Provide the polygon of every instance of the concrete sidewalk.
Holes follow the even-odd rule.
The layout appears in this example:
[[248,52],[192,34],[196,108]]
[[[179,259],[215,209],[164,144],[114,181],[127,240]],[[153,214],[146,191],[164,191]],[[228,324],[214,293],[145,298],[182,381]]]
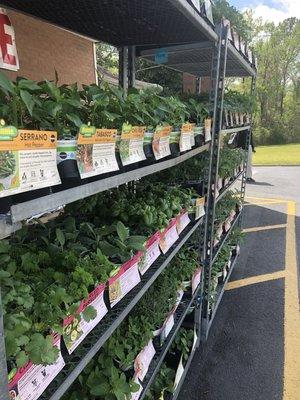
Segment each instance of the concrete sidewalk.
[[179,397],[180,400],[300,400],[300,330],[299,291],[297,265],[295,239],[297,234],[298,255],[300,251],[300,167],[256,167],[254,176],[256,184],[247,185],[247,200],[249,204],[245,206],[243,224],[246,236],[239,259],[233,272],[214,321],[207,343],[196,353]]

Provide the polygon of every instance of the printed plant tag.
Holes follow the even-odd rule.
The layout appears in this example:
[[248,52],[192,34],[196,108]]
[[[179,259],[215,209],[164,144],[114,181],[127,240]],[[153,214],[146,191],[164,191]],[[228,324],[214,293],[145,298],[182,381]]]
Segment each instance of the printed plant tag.
[[133,126],[125,124],[124,123],[121,135],[120,150],[120,155],[122,163],[124,166],[141,161],[146,159],[143,146],[144,140],[144,134],[146,130],[146,127],[137,126]]
[[203,216],[205,215],[205,208],[204,210],[205,199],[204,197],[200,197],[196,199],[196,204],[195,219],[197,220]]
[[228,271],[227,273],[227,265],[225,264],[223,268],[223,281],[226,279],[227,275]]
[[222,236],[223,232],[223,227],[221,224],[217,230],[216,235],[216,236],[219,240],[221,236]]
[[[64,367],[65,363],[60,352],[57,360],[54,364],[45,366],[41,365],[35,365],[29,362],[23,367],[18,369],[16,373],[9,383],[8,385],[9,393],[9,398],[15,400],[37,400],[52,381]],[[54,345],[60,350],[60,335],[53,335]]]
[[174,388],[175,390],[178,385],[184,372],[183,360],[183,356],[181,356],[179,364],[177,368],[175,378],[174,384]]
[[192,351],[194,351],[196,347],[198,339],[198,337],[197,332],[195,327],[194,329],[194,338],[193,342]]
[[212,122],[211,118],[208,118],[204,120],[204,128],[205,138],[205,142],[211,141],[211,136]]
[[129,399],[127,400],[138,400],[140,397],[142,393],[143,389],[142,385],[141,385],[139,379],[137,377],[132,380],[141,387],[139,389],[137,392],[133,393],[131,393],[131,395]]
[[171,247],[178,239],[179,238],[176,226],[176,218],[173,218],[170,222],[167,228],[162,232],[160,236],[160,240],[159,244],[160,248],[163,253],[164,254],[168,253],[167,252]]
[[151,266],[154,263],[161,253],[159,246],[160,238],[160,232],[156,232],[155,234],[150,237],[147,241],[145,245],[146,250],[144,254],[142,254],[139,264],[139,269],[142,276]]
[[157,126],[153,137],[152,146],[153,152],[156,160],[159,160],[170,155],[171,154],[170,147],[170,140],[171,126]]
[[182,233],[184,229],[188,226],[191,221],[189,217],[188,212],[184,211],[182,211],[176,218],[176,225],[178,234]]
[[227,219],[224,224],[224,228],[225,232],[228,232],[230,230],[231,226],[231,219],[227,218]]
[[184,292],[182,289],[177,291],[177,296],[175,305],[173,309],[173,312],[175,312],[180,304],[184,294]]
[[[104,296],[105,284],[100,284],[90,293],[87,299],[82,301],[76,313],[78,315],[66,317],[63,322],[63,339],[70,355],[91,331],[102,319],[108,311],[104,301]],[[96,317],[88,322],[84,320],[82,313],[83,313],[87,306],[91,306],[95,309],[97,313]]]
[[179,143],[180,151],[181,152],[187,151],[191,149],[191,139],[192,135],[194,138],[193,132],[193,128],[192,124],[188,123],[184,124],[182,124],[181,130],[180,139]]
[[12,126],[0,127],[0,198],[6,196],[56,185],[61,183],[57,167],[56,157],[57,133],[52,131],[19,130]]
[[135,359],[134,364],[135,378],[139,378],[140,381],[143,381],[148,371],[151,362],[155,354],[155,350],[151,339],[146,346],[143,349],[137,356]]
[[138,268],[138,265],[141,255],[140,251],[131,259],[123,264],[116,275],[108,279],[109,289],[109,299],[112,308],[128,293],[141,281]]
[[168,336],[175,324],[174,315],[172,312],[167,318],[165,322],[164,321],[163,329],[161,335],[161,341],[164,342],[164,341]]
[[217,184],[218,190],[221,190],[223,187],[223,179],[219,177],[218,180]]
[[192,278],[192,294],[194,294],[195,293],[197,289],[200,284],[201,278],[201,273],[202,269],[200,267],[195,270],[195,271]]
[[240,245],[237,245],[236,248],[236,254],[239,255],[240,251]]
[[111,129],[96,129],[95,127],[83,125],[80,129],[77,142],[77,149],[76,156],[79,172],[82,179],[118,170],[119,169],[116,158],[116,144],[117,130]]

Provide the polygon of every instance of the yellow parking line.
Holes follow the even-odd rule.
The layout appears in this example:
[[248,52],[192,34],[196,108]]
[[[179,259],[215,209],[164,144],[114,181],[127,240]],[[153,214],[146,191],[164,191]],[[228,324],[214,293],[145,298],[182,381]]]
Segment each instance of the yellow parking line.
[[296,245],[295,228],[295,202],[289,201],[287,204],[287,219],[286,242],[285,267],[286,274],[285,283],[285,301],[284,324],[284,387],[283,400],[299,400],[300,396],[300,314],[299,309],[298,286]]
[[[275,200],[273,201],[271,201],[253,202],[252,201],[245,204],[244,205],[244,206],[255,205],[262,205],[279,204],[283,204],[287,202]],[[246,201],[248,201],[247,199]]]
[[285,277],[285,272],[286,271],[282,270],[273,273],[260,275],[242,279],[236,281],[228,282],[225,288],[225,290],[230,290],[239,288],[250,285],[264,282],[279,279],[281,279]]
[[247,228],[243,229],[243,231],[241,232],[245,233],[261,231],[275,229],[286,228],[287,226],[287,224],[279,224],[277,225],[272,225],[259,227]]
[[287,199],[277,198],[269,198],[257,197],[249,196],[245,196],[245,199],[252,199],[262,201],[271,201],[282,202],[286,203],[288,201]]

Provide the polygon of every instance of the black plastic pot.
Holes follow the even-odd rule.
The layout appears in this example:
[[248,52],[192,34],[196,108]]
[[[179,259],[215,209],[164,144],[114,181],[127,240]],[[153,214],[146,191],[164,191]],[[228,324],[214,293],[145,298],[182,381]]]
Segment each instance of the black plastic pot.
[[204,129],[202,125],[199,125],[194,128],[195,143],[195,147],[199,147],[203,145],[205,141],[204,136]]
[[180,154],[180,149],[179,145],[180,137],[180,129],[178,128],[174,128],[170,134],[170,147],[171,157],[178,157]]
[[155,157],[153,151],[152,144],[154,132],[153,130],[149,130],[145,132],[144,137],[144,141],[143,145],[144,153],[147,160],[142,164],[150,164],[155,162]]
[[81,184],[81,180],[77,164],[76,156],[77,146],[75,139],[65,140],[59,140],[57,143],[57,166],[61,180],[62,184],[55,187],[53,191],[59,191],[68,188],[80,185]]

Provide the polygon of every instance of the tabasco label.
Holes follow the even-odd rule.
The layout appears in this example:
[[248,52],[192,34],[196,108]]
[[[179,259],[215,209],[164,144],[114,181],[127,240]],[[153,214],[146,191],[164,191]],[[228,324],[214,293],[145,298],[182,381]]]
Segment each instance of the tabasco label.
[[60,180],[57,168],[56,157],[57,133],[53,131],[19,130],[12,126],[5,126],[0,128],[0,198],[10,195],[60,184]]
[[116,146],[117,130],[113,129],[97,129],[91,126],[85,126],[80,129],[78,136],[77,145],[76,159],[81,178],[85,178],[103,174],[109,172],[116,171],[119,169],[116,157]]

